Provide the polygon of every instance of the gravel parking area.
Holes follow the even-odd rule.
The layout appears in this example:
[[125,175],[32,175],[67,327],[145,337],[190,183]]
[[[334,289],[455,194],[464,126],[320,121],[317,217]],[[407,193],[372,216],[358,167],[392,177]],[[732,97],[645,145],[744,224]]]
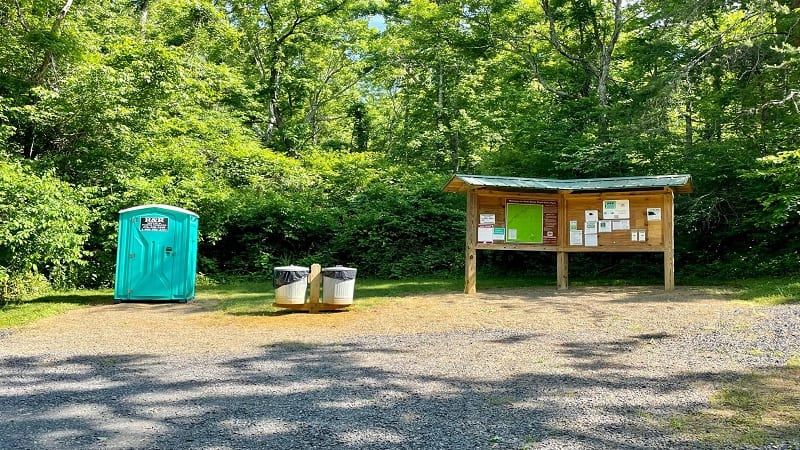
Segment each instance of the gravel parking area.
[[[563,292],[548,288],[495,290],[471,296],[456,294],[399,298],[368,309],[311,315],[304,313],[235,316],[214,312],[213,301],[201,298],[188,304],[118,304],[79,309],[0,336],[0,449],[146,448],[151,449],[294,449],[317,448],[378,449],[639,449],[704,447],[663,424],[675,415],[704,409],[719,384],[760,368],[786,367],[787,358],[800,356],[800,305],[759,308],[732,301],[723,291],[684,288],[668,293],[658,288],[576,288]],[[780,442],[770,448],[800,448],[800,442]]]

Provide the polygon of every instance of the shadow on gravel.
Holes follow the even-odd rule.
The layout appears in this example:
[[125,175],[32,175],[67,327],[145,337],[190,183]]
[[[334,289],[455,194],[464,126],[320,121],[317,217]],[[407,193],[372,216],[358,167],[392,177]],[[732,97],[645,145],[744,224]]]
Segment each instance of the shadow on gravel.
[[[703,447],[662,424],[672,415],[704,407],[691,394],[694,384],[736,378],[738,373],[655,374],[641,377],[609,361],[612,356],[642,343],[642,338],[596,344],[568,343],[562,346],[576,364],[568,368],[539,366],[534,362],[517,377],[489,379],[473,377],[468,363],[442,368],[443,364],[426,365],[430,354],[419,351],[433,340],[455,348],[468,345],[473,335],[369,337],[349,344],[314,344],[286,342],[263,348],[248,357],[198,356],[156,356],[137,354],[17,357],[0,359],[0,448],[168,448],[172,449],[241,448],[288,449],[323,448],[372,449],[378,448],[443,449],[594,448],[637,449]],[[532,336],[479,335],[485,344],[533,345]]]

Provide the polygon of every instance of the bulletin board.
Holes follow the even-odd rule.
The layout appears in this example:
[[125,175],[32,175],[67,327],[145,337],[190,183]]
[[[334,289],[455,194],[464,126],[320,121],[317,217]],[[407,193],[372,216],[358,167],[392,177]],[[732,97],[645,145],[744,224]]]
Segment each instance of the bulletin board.
[[539,244],[543,242],[543,205],[535,202],[508,202],[506,210],[506,220],[507,226],[505,236],[505,242],[528,243]]
[[465,273],[465,294],[476,293],[476,251],[481,250],[506,250],[556,252],[558,287],[565,289],[568,285],[568,254],[578,252],[660,252],[664,254],[664,283],[666,291],[674,289],[674,194],[692,192],[691,175],[670,175],[566,180],[455,174],[443,189],[446,192],[463,192],[467,194]]

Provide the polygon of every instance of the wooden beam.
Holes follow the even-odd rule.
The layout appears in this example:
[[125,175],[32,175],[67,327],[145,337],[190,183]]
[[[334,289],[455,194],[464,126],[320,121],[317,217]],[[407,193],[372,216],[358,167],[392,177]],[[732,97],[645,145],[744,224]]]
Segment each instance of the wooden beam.
[[557,277],[558,289],[561,290],[568,289],[569,285],[568,264],[568,257],[569,253],[561,251],[557,252]]
[[665,189],[662,215],[663,233],[664,257],[664,283],[666,291],[671,291],[675,289],[674,270],[674,192],[669,188]]
[[477,234],[478,222],[478,193],[474,190],[470,190],[467,194],[466,231],[465,273],[465,294],[476,294],[476,289],[477,268],[476,263]]
[[312,264],[310,268],[309,280],[310,288],[310,294],[309,301],[311,313],[316,313],[319,311],[320,299],[321,270],[321,264]]
[[564,251],[568,249],[569,237],[569,228],[567,220],[568,212],[567,198],[570,193],[567,189],[559,191],[558,224],[558,234],[557,271],[557,288],[561,290],[568,289],[569,281],[568,253]]

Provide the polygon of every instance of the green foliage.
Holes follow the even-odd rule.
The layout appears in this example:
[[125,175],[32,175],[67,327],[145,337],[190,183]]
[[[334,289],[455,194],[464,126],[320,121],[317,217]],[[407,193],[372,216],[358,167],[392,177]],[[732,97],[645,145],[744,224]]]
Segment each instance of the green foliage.
[[[439,192],[450,172],[561,178],[692,173],[697,194],[677,198],[677,255],[684,275],[742,277],[755,274],[796,273],[800,264],[798,114],[800,71],[799,10],[784,2],[727,3],[621,2],[622,22],[615,17],[612,4],[581,1],[379,2],[208,0],[172,0],[75,2],[61,23],[55,21],[63,2],[22,0],[0,4],[0,151],[6,183],[27,187],[1,193],[6,205],[45,182],[30,207],[8,209],[24,230],[0,223],[10,238],[0,262],[9,293],[29,284],[29,277],[62,284],[107,285],[112,282],[118,210],[139,204],[163,202],[195,210],[201,216],[200,268],[211,277],[223,272],[265,275],[276,263],[354,264],[363,274],[389,277],[458,272],[463,265],[463,198]],[[482,267],[500,274],[523,259],[532,267],[553,266],[542,259],[493,252],[482,257]],[[629,273],[636,262],[576,256],[574,264]],[[42,224],[65,250],[32,233],[46,209],[64,213]],[[387,29],[370,29],[366,18],[380,11]],[[64,230],[64,216],[78,227]]]
[[73,191],[72,187],[60,181],[51,174],[39,176],[30,173],[19,164],[0,159],[0,278],[0,300],[17,299],[40,284],[41,276],[56,286],[70,285],[74,283],[84,262],[83,245],[88,237],[90,212],[82,203],[85,199],[80,192]]
[[343,214],[331,244],[332,252],[339,263],[356,267],[365,275],[387,278],[397,278],[439,273],[453,273],[463,269],[464,215],[464,203],[439,192],[444,180],[409,177],[394,185],[392,180],[381,180],[355,196],[343,208]]

